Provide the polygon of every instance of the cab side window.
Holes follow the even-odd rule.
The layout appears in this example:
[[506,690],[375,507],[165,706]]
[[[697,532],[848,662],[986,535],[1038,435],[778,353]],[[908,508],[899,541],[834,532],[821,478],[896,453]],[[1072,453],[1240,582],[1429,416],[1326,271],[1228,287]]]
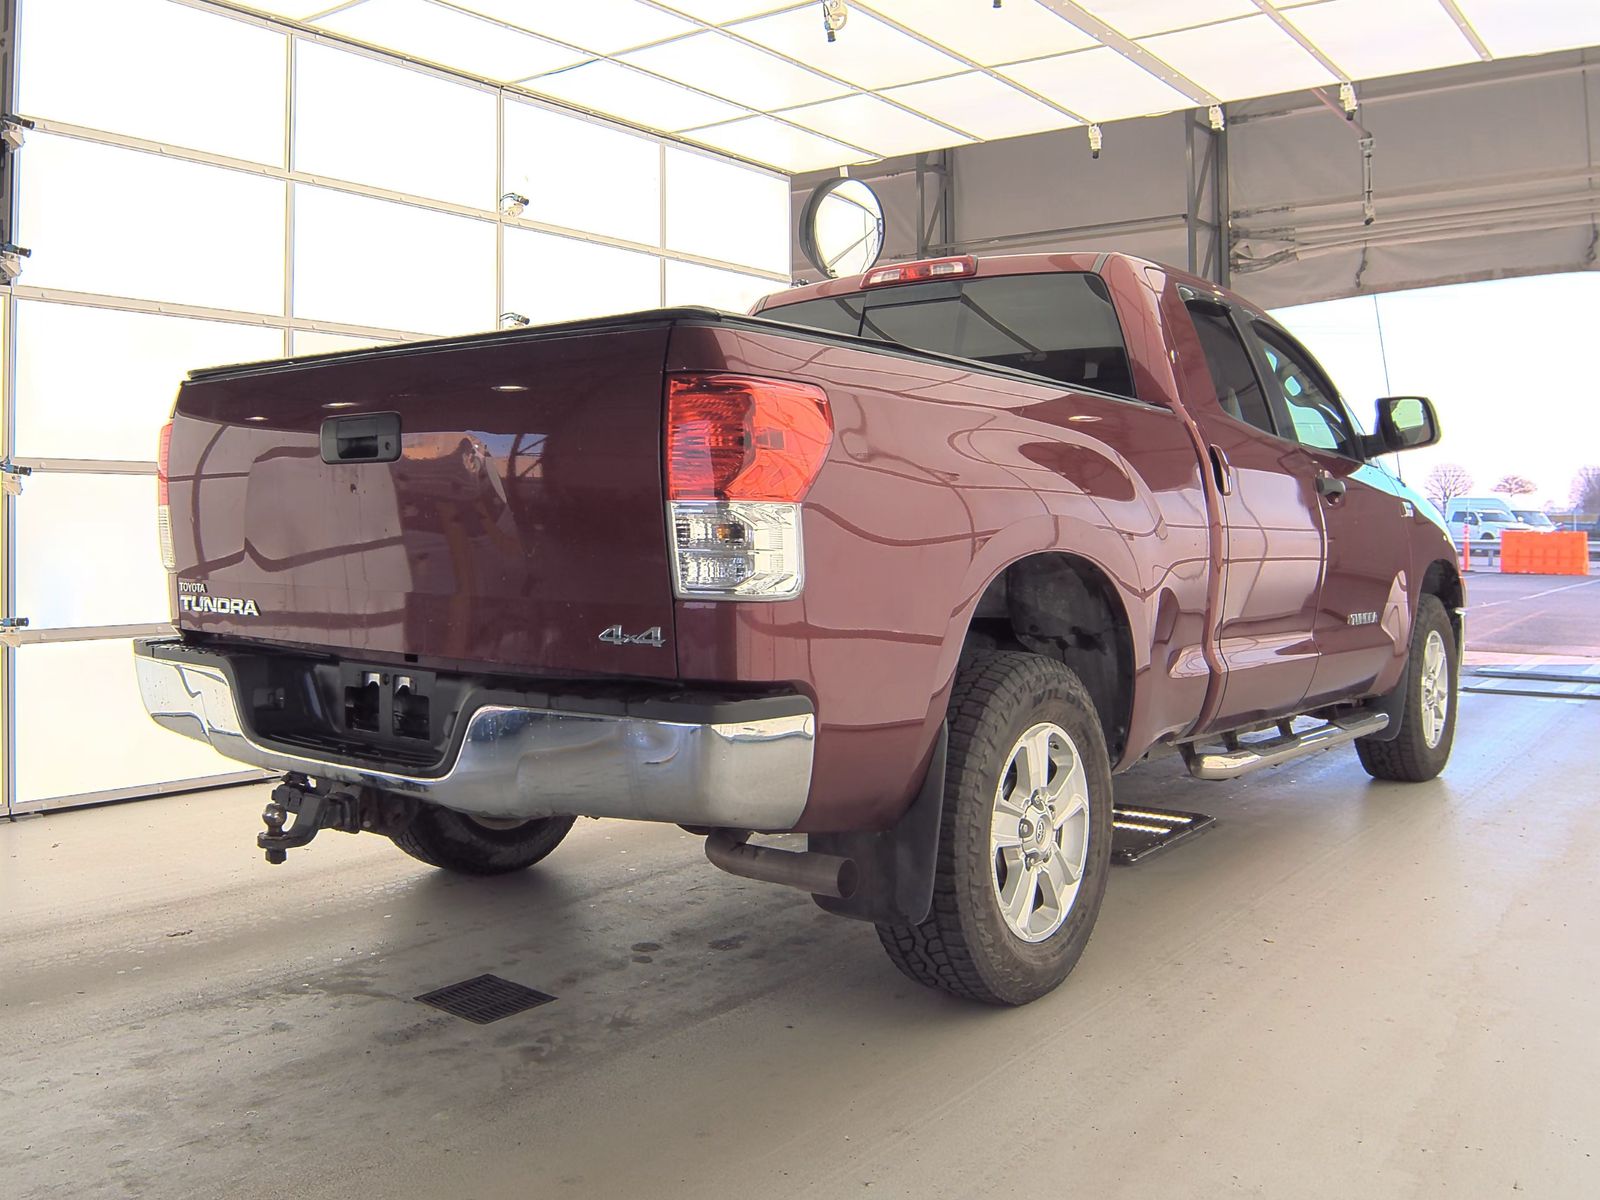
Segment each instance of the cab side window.
[[1247,423],[1269,434],[1276,434],[1272,415],[1247,349],[1225,309],[1199,300],[1189,300],[1187,307],[1200,341],[1220,405],[1229,416]]
[[1257,320],[1252,326],[1277,389],[1287,410],[1294,440],[1309,448],[1357,458],[1355,439],[1347,416],[1331,386],[1311,362],[1309,354],[1278,330]]

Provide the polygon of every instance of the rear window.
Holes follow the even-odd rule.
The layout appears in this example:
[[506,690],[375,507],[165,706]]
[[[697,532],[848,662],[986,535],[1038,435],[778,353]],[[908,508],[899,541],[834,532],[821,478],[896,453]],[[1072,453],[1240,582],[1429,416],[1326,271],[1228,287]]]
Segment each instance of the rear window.
[[769,308],[758,315],[777,321],[905,345],[1039,375],[1069,385],[1135,398],[1128,356],[1117,316],[1103,280],[1091,273],[1054,273],[942,281],[898,286]]

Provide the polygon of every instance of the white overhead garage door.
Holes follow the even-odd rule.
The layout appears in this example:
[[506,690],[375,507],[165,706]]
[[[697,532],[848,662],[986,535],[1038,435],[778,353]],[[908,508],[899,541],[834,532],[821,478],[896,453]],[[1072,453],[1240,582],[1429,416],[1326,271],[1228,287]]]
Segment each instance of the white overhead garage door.
[[32,252],[0,306],[4,416],[4,615],[28,624],[4,630],[2,813],[182,787],[238,772],[205,746],[163,732],[145,717],[134,683],[129,638],[165,630],[170,601],[156,543],[154,449],[180,379],[193,367],[678,304],[702,304],[741,311],[788,280],[788,182],[783,176],[503,93],[493,85],[316,38],[264,19],[171,0],[21,0],[8,109],[33,123],[11,160],[16,220],[7,238]]

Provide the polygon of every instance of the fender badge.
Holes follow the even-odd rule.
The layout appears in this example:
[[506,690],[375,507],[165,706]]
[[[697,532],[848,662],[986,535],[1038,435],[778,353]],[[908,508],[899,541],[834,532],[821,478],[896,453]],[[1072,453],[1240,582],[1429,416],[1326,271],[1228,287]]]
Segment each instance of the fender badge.
[[615,645],[649,645],[659,648],[665,644],[661,626],[652,627],[637,634],[626,634],[621,625],[617,624],[610,627],[599,635],[598,640],[604,643]]

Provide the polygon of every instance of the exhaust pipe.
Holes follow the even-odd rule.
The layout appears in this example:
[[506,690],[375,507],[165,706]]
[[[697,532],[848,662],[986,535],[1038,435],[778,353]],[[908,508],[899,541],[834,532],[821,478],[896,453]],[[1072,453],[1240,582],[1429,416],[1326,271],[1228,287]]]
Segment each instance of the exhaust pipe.
[[853,859],[808,851],[796,852],[748,844],[749,832],[718,829],[708,833],[705,844],[706,856],[713,865],[731,874],[751,879],[795,888],[812,894],[847,900],[855,893],[859,880],[859,868]]

